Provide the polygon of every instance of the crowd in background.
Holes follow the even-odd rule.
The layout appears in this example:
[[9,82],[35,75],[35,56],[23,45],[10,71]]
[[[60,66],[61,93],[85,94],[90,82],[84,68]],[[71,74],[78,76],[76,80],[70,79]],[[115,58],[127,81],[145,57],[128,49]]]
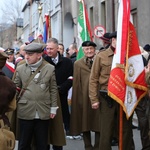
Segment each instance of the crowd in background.
[[[116,36],[116,32],[112,33],[107,33],[99,39],[103,41],[103,45],[98,51],[96,43],[89,41],[84,41],[82,45],[84,57],[79,60],[76,60],[77,52],[77,47],[76,43],[72,43],[65,49],[63,44],[58,42],[58,40],[54,38],[49,39],[46,44],[39,39],[34,40],[30,43],[23,44],[19,49],[8,48],[4,50],[0,50],[1,53],[4,52],[8,57],[2,71],[9,79],[13,80],[16,85],[18,96],[20,91],[24,88],[23,94],[17,103],[17,116],[12,115],[14,120],[12,122],[12,130],[14,131],[19,142],[19,150],[35,149],[35,147],[39,150],[48,150],[50,144],[53,145],[53,150],[62,150],[64,145],[66,144],[65,138],[74,140],[79,139],[83,139],[85,150],[101,150],[99,149],[109,150],[111,146],[115,146],[118,145],[118,129],[116,124],[117,120],[118,104],[114,101],[112,106],[108,106],[108,102],[105,101],[103,96],[98,94],[97,88],[100,84],[98,80],[101,82],[101,90],[107,90],[106,83],[111,72],[102,72],[103,64],[102,59],[110,68],[112,61],[113,53],[115,49]],[[149,118],[150,114],[149,107],[150,109],[149,95],[146,95],[140,102],[135,110],[139,123],[138,129],[140,130],[143,150],[150,150],[149,125]],[[132,128],[132,116],[130,120],[124,119],[125,126],[124,127],[126,134],[124,138],[124,150],[134,150],[133,136],[131,132]],[[145,46],[140,48],[144,66],[147,74],[150,72],[150,45],[146,44]],[[91,131],[95,132],[95,140],[94,145],[92,145],[91,138]],[[26,87],[25,83],[28,82],[27,78],[35,74]],[[96,100],[95,95],[99,95],[103,102]],[[108,62],[102,58],[108,56],[110,56]],[[49,108],[50,117],[47,116],[48,112],[44,110]],[[100,74],[105,74],[105,79],[101,78]],[[108,111],[106,115],[99,110]],[[43,69],[39,67],[44,63]],[[19,119],[19,123],[15,123],[17,119]],[[147,76],[147,83],[150,82]],[[16,132],[20,129],[19,134]],[[50,137],[49,138],[47,132],[48,132]],[[50,141],[47,144],[46,141]]]

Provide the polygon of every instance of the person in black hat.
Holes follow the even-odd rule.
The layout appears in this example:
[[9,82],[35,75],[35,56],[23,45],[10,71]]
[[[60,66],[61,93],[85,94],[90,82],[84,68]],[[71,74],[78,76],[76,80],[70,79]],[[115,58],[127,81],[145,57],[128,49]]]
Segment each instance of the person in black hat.
[[[94,42],[90,41],[84,41],[82,44],[82,48],[84,53],[84,57],[78,60],[74,63],[74,67],[73,84],[73,90],[71,108],[71,120],[70,133],[74,136],[78,135],[82,133],[83,133],[83,137],[84,145],[85,150],[98,150],[99,148],[99,130],[100,132],[99,125],[99,118],[100,120],[99,114],[99,110],[92,110],[89,98],[89,78],[91,71],[92,64],[94,59],[96,47],[97,46]],[[95,134],[95,139],[94,144],[92,144],[91,139],[91,132],[92,130]]]
[[[114,100],[109,97],[107,93],[108,83],[110,76],[110,74],[112,63],[113,58],[116,46],[117,36],[117,32],[114,32],[110,34],[111,41],[111,45],[106,50],[102,51],[101,51],[95,56],[91,71],[90,77],[89,80],[89,95],[93,109],[100,109],[100,143],[99,148],[103,150],[110,150],[111,148],[111,143],[113,135],[115,121],[118,125],[119,121],[115,116],[119,116],[119,104]],[[133,150],[134,145],[133,141],[132,124],[132,117],[131,117],[127,120],[125,113],[123,111],[123,124],[124,128],[123,133],[123,150]]]
[[55,117],[57,110],[57,88],[55,76],[54,67],[48,63],[44,60],[43,61],[42,55],[43,49],[45,45],[38,43],[30,43],[24,47],[25,53],[26,51],[25,57],[25,61],[24,63],[19,65],[16,69],[16,75],[14,78],[14,83],[16,84],[17,90],[17,97],[21,91],[22,88],[26,87],[20,97],[17,104],[17,117],[19,120],[19,126],[20,132],[18,149],[23,149],[25,150],[30,149],[32,138],[34,134],[34,138],[35,136],[36,149],[41,150],[47,150],[48,135],[49,129],[48,131],[50,118],[52,119]]
[[148,44],[147,44],[142,48],[148,52],[150,52],[150,45]]
[[115,38],[117,38],[117,31],[110,33],[109,36],[110,39]]
[[109,32],[105,33],[102,37],[99,38],[103,41],[103,47],[99,48],[101,49],[99,50],[106,49],[110,46],[111,40],[111,38],[109,36],[110,33]]
[[8,56],[8,58],[5,65],[2,70],[5,74],[5,75],[11,79],[12,79],[13,75],[15,71],[15,62],[14,53],[14,49],[10,48],[8,48],[4,51]]
[[14,49],[11,48],[7,48],[4,52],[8,55],[10,55],[14,54]]
[[97,46],[94,42],[90,41],[84,41],[82,44],[83,49],[85,47],[91,46],[95,48]]
[[147,44],[142,48],[147,52],[148,52],[149,55],[147,61],[148,63],[150,59],[150,45],[148,44]]

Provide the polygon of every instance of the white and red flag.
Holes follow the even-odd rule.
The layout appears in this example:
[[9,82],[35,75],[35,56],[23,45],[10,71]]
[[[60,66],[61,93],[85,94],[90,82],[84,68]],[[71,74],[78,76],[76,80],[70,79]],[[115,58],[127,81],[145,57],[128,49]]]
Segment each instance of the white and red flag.
[[38,27],[37,36],[36,38],[39,38],[43,40],[44,27],[43,22],[42,14],[40,14],[39,19]]
[[147,90],[147,86],[145,80],[145,74],[143,61],[141,53],[139,47],[138,41],[134,27],[131,21],[130,8],[130,0],[120,0],[119,7],[118,18],[117,39],[116,50],[114,54],[111,71],[110,77],[108,85],[108,95],[118,102],[123,108],[124,112],[126,113],[126,117],[129,118],[132,114],[134,110],[138,103],[145,94],[146,94]]

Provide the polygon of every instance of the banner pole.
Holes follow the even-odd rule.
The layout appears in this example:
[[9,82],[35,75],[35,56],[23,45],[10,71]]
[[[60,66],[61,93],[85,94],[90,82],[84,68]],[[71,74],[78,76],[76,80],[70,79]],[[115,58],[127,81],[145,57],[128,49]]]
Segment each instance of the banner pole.
[[119,122],[119,150],[123,150],[123,109],[121,105],[120,104],[120,109]]

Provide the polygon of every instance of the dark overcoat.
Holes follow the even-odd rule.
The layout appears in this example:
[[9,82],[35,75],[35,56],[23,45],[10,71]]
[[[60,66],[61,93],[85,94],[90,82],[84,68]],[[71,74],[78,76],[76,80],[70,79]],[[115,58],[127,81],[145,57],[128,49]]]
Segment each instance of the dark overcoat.
[[71,121],[70,131],[71,135],[78,135],[83,132],[90,131],[98,132],[100,131],[99,126],[100,128],[99,122],[100,124],[99,118],[100,120],[100,114],[99,109],[97,110],[92,109],[91,104],[89,97],[89,78],[91,71],[91,67],[89,63],[89,62],[86,61],[86,57],[83,58],[79,60],[74,63],[74,67],[73,84],[72,102],[71,105]]
[[15,93],[16,95],[16,87],[14,83],[7,77],[4,74],[0,69],[0,119],[4,119],[4,121],[4,122],[8,124],[8,120],[5,120],[7,118],[3,118],[6,112],[12,111],[15,110],[16,106]]

